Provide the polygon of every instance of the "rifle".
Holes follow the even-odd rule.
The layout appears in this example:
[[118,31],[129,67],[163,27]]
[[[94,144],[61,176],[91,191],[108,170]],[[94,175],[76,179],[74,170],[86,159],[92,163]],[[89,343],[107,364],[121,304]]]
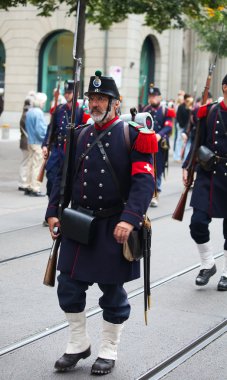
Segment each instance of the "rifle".
[[[192,150],[188,166],[187,167],[188,173],[187,178],[187,182],[185,186],[185,189],[182,194],[179,200],[175,210],[172,216],[173,220],[174,219],[182,222],[185,209],[188,193],[194,180],[194,176],[197,160],[197,153],[200,143],[200,120],[198,119],[196,131],[195,138],[192,148]],[[217,58],[217,54],[216,56],[213,64],[210,64],[208,74],[208,76],[206,80],[206,84],[202,96],[202,105],[206,104],[208,98],[208,94],[210,87],[211,80],[214,69],[216,65]]]
[[56,271],[57,261],[58,255],[58,251],[60,244],[61,240],[59,235],[56,240],[53,242],[46,269],[43,282],[44,285],[50,286],[54,287],[55,283]]
[[43,182],[44,175],[45,171],[45,169],[50,152],[51,144],[53,140],[53,133],[54,135],[53,124],[54,116],[58,102],[58,98],[60,93],[60,86],[61,80],[59,76],[57,89],[54,94],[54,107],[52,112],[51,119],[49,126],[48,136],[47,141],[47,148],[48,150],[47,157],[44,159],[39,172],[37,179],[39,182]]
[[[76,107],[80,82],[80,75],[82,63],[82,58],[78,58],[78,41],[81,37],[79,31],[78,24],[81,13],[85,10],[80,6],[80,0],[79,0],[77,7],[77,15],[73,49],[74,69],[74,82],[73,95],[72,108],[71,119],[69,123],[66,128],[66,149],[60,188],[60,200],[58,210],[58,218],[61,222],[61,217],[64,209],[69,201],[69,194],[67,193],[67,189],[69,185],[68,171],[69,169],[69,162],[72,150],[73,144],[73,140],[75,127],[75,123]],[[56,268],[57,262],[58,251],[61,241],[61,235],[59,235],[53,242],[50,254],[48,261],[43,283],[45,285],[54,287],[55,283]]]

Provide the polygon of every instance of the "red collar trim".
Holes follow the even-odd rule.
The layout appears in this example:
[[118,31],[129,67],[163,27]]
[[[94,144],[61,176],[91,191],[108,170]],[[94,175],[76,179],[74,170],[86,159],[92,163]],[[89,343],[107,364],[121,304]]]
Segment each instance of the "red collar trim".
[[227,107],[224,102],[223,99],[220,103],[220,106],[226,111],[227,111]]
[[99,126],[99,125],[95,123],[95,129],[98,130],[103,130],[107,129],[110,125],[118,119],[120,118],[118,116],[114,116],[116,117],[110,121],[106,123],[101,126]]

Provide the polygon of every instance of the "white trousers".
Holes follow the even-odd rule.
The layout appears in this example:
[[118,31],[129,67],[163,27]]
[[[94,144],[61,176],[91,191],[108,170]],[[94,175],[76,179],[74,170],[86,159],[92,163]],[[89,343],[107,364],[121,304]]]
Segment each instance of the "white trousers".
[[37,181],[37,178],[43,161],[42,150],[40,145],[36,144],[29,144],[28,147],[29,156],[28,154],[27,176],[28,186],[32,191],[39,192],[41,187],[41,182]]
[[23,188],[27,188],[28,186],[27,175],[28,169],[29,155],[29,151],[24,149],[21,149],[22,155],[22,159],[20,163],[19,170],[19,175],[18,186]]

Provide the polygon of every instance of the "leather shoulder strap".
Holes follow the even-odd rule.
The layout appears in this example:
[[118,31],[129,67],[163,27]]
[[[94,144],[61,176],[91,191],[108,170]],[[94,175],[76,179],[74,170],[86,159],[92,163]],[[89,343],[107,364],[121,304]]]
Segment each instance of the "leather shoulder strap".
[[124,136],[127,149],[128,153],[131,151],[130,137],[129,132],[129,124],[125,122],[124,123],[123,129],[124,131]]

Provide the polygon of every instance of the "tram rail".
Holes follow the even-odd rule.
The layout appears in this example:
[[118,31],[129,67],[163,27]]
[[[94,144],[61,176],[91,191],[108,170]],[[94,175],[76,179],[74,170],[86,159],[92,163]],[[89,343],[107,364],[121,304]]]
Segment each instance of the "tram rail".
[[[51,249],[51,245],[50,247],[35,251],[26,253],[21,255],[16,256],[6,259],[0,260],[0,265],[4,263],[5,263],[19,259],[20,259],[42,253],[46,251]],[[167,214],[162,215],[152,218],[151,222],[153,223],[154,222],[172,216],[172,212]],[[14,232],[28,228],[35,226],[38,226],[36,225],[31,225],[33,226],[26,227],[19,229],[8,231],[6,232],[5,233]],[[185,212],[191,210],[191,207],[189,207],[185,209]],[[3,234],[4,232],[0,232],[0,234]]]
[[[30,225],[17,228],[13,229],[11,229],[0,231],[0,236],[6,234],[15,232],[24,230],[35,227],[42,226],[42,223],[35,223]],[[176,191],[178,192],[173,192],[169,194],[163,194],[162,197],[163,198],[174,196],[178,195],[179,197],[181,193],[180,191]],[[166,213],[165,217],[173,215],[172,214],[172,212],[167,214]],[[187,207],[189,208],[185,208],[185,211],[187,211],[191,209],[191,207]],[[155,220],[161,218],[159,217],[155,217],[157,218],[152,218],[152,220]]]
[[[5,347],[0,348],[0,357],[7,354],[17,350],[27,345],[35,342],[59,331],[67,327],[68,323],[66,321],[55,325],[51,327],[47,327],[43,330],[37,333],[31,335],[15,342],[9,345],[3,346]],[[166,284],[171,281],[188,273],[196,269],[200,266],[200,263],[197,263],[173,274],[151,283],[150,286],[150,290],[155,288]],[[88,310],[86,314],[87,318],[90,318],[102,312],[102,308],[95,306]],[[128,298],[130,299],[134,298],[139,295],[141,295],[144,291],[144,287],[140,287],[128,293]],[[215,260],[216,259],[222,256],[224,252],[220,252],[215,255]],[[149,377],[146,378],[149,379]]]
[[184,362],[200,351],[227,332],[227,319],[224,319],[223,321],[217,324],[211,329],[197,338],[169,357],[156,366],[150,369],[135,380],[158,380],[162,378],[170,372],[172,371]]

